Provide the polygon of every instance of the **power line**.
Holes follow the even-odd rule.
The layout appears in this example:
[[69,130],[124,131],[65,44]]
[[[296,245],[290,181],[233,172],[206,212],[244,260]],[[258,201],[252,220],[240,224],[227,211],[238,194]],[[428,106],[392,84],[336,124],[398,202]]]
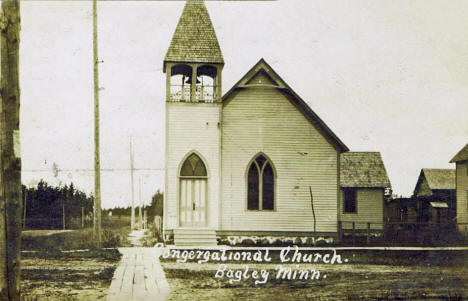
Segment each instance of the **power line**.
[[[83,168],[85,169],[57,169],[58,172],[94,172],[94,169],[89,169]],[[100,170],[102,171],[109,172],[131,171],[131,168],[101,168]],[[54,172],[54,170],[50,169],[22,169],[22,172]],[[160,168],[133,168],[134,171],[162,171],[165,169],[162,167]]]
[[[183,2],[187,0],[96,0],[99,2],[148,2],[146,1],[153,2]],[[206,2],[274,2],[279,0],[203,0]],[[58,1],[62,2],[67,1],[73,2],[78,1],[83,1],[81,0],[21,0],[24,2],[40,2],[38,1],[45,2],[54,2]],[[91,1],[93,0],[89,0],[87,1]]]

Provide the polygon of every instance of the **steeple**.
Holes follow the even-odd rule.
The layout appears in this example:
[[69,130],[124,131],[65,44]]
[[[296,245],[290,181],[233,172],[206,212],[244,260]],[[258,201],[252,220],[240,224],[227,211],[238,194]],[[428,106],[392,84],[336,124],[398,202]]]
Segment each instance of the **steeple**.
[[[220,223],[218,218],[220,210],[218,206],[220,196],[221,170],[221,134],[222,124],[221,79],[224,62],[214,29],[204,3],[200,1],[190,0],[186,3],[164,60],[164,72],[166,76],[166,98],[165,113],[166,144],[165,172],[164,229],[173,229],[174,240],[185,240],[184,235],[197,236],[198,229],[202,229],[203,235],[209,234],[208,244],[216,244],[216,229]],[[193,165],[194,174],[186,173],[184,167],[186,162]],[[186,228],[196,231],[192,232],[183,233]],[[199,167],[201,171],[197,173],[195,169]]]
[[186,3],[165,58],[163,68],[167,78],[166,87],[166,101],[171,102],[184,102],[217,103],[221,101],[221,74],[224,64],[223,58],[214,28],[204,2],[200,0],[188,0]]
[[200,0],[188,0],[185,5],[184,9],[180,18],[164,61],[164,72],[168,62],[177,63],[203,63],[224,64],[223,56],[209,15],[204,2]]

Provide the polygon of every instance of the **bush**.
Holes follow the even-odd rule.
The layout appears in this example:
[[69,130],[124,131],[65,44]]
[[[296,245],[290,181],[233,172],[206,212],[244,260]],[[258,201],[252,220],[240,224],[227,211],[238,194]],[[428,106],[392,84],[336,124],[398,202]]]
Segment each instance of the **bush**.
[[101,235],[102,243],[102,247],[107,248],[116,248],[120,246],[121,242],[121,238],[119,234],[112,232],[114,231],[104,229],[102,232],[102,237]]

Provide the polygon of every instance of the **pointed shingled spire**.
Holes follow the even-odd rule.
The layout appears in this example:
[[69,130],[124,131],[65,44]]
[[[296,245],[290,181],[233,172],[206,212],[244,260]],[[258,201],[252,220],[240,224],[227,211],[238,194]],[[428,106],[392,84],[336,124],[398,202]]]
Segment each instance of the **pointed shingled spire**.
[[224,64],[222,53],[210,17],[203,1],[197,0],[188,0],[185,5],[183,12],[180,18],[164,61],[164,67],[167,62],[220,63]]

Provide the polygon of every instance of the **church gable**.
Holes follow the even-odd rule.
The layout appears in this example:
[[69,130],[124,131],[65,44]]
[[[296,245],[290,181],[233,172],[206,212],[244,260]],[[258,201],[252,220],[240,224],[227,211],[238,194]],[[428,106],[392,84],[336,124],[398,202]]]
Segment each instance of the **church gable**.
[[246,75],[239,80],[222,98],[223,104],[225,106],[233,99],[233,95],[238,91],[249,88],[263,87],[267,88],[269,87],[277,89],[289,99],[289,100],[324,137],[340,152],[345,152],[350,150],[347,147],[315,113],[287,84],[271,67],[264,59],[261,59],[253,68],[248,71]]
[[253,77],[249,79],[246,83],[247,86],[252,85],[269,85],[278,86],[278,83],[268,75],[269,74],[262,69],[256,73]]
[[[223,105],[222,116],[222,180],[222,200],[221,229],[228,230],[247,231],[251,229],[260,229],[264,231],[313,231],[313,218],[310,212],[310,188],[317,197],[315,207],[319,213],[317,231],[326,232],[336,231],[339,168],[338,164],[339,152],[309,120],[298,108],[285,90],[277,87],[283,84],[267,71],[256,72],[242,84],[243,88],[237,89]],[[264,84],[264,72],[279,85]],[[259,182],[262,178],[262,189],[255,190]],[[263,198],[265,192],[269,192],[270,198]],[[272,185],[264,191],[266,182]],[[268,161],[269,171],[265,166]],[[262,80],[261,84],[256,80]]]

